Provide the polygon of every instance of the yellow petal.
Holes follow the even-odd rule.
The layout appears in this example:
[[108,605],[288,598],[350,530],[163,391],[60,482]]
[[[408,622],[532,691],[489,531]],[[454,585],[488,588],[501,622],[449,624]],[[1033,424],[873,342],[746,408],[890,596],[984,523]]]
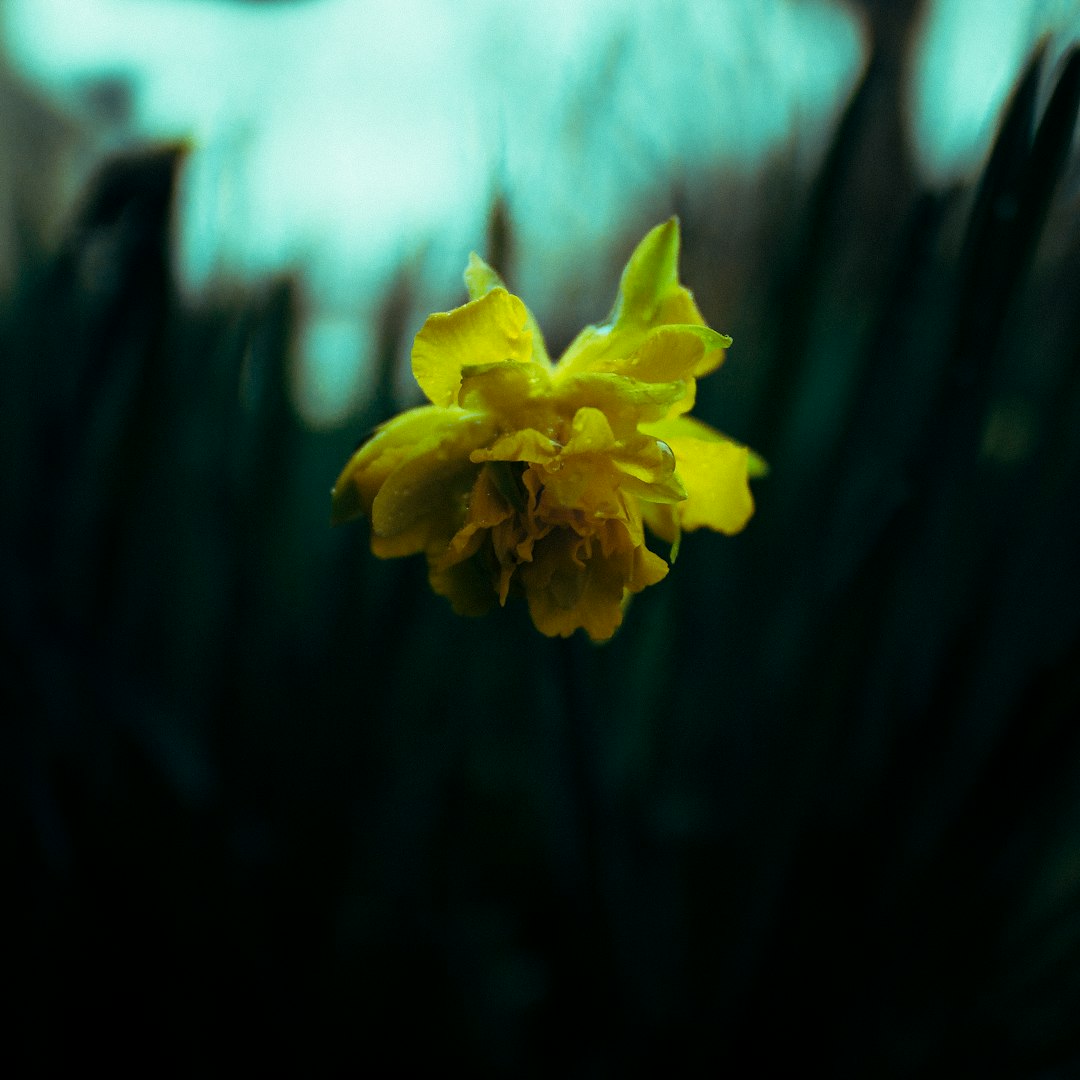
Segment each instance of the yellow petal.
[[634,550],[634,555],[630,578],[627,583],[627,592],[636,593],[653,584],[657,583],[665,577],[669,571],[669,567],[663,558],[653,552],[643,545],[639,545]]
[[595,520],[623,515],[625,502],[619,491],[620,474],[606,455],[577,454],[553,463],[542,471],[543,491],[538,512],[546,520],[590,531],[595,527]]
[[633,252],[622,275],[615,305],[610,316],[600,326],[587,326],[572,342],[557,365],[557,373],[603,370],[614,361],[629,356],[638,349],[651,329],[665,324],[705,324],[691,294],[678,280],[678,260],[680,241],[678,220],[673,218],[650,231]]
[[655,327],[645,338],[637,350],[613,369],[638,379],[655,382],[665,382],[704,376],[719,367],[724,358],[724,350],[732,344],[731,338],[708,327],[682,324]]
[[449,312],[430,315],[415,339],[412,354],[412,369],[418,384],[433,404],[442,406],[456,405],[464,367],[510,360],[522,362],[530,360],[533,351],[532,334],[527,328],[529,317],[522,301],[502,288],[496,287],[481,297]]
[[[471,299],[476,300],[496,288],[506,289],[506,285],[500,275],[483,259],[476,253],[472,251],[464,276],[467,289]],[[539,325],[531,311],[526,308],[527,318],[527,328],[532,334],[533,360],[550,367],[550,361]]]
[[491,467],[481,469],[469,495],[464,524],[450,542],[446,552],[437,559],[437,566],[444,568],[471,557],[479,548],[487,531],[513,516],[513,509],[502,496],[494,480]]
[[564,454],[569,455],[594,452],[610,451],[615,448],[616,440],[610,424],[604,412],[596,407],[583,407],[576,410],[572,423],[572,433],[564,448]]
[[[622,276],[613,321],[617,326],[620,322],[631,322],[649,326],[656,325],[664,302],[681,311],[685,309],[685,300],[673,306],[670,302],[674,297],[689,297],[689,293],[680,286],[678,278],[678,260],[680,245],[679,219],[673,217],[655,227],[642,239],[629,259]],[[697,319],[685,320],[691,322],[703,322],[699,313]]]
[[[626,477],[633,477],[649,485],[665,485],[673,476],[676,464],[673,452],[667,444],[649,436],[641,435],[626,441],[612,456],[613,461]],[[663,494],[658,494],[659,501],[667,501]],[[675,490],[681,490],[681,486],[675,480]]]
[[582,537],[567,529],[560,529],[536,543],[533,561],[520,569],[533,623],[547,636],[568,636],[581,627],[595,641],[608,640],[622,622],[625,597],[663,579],[669,569],[665,561],[635,542],[623,521],[608,521],[601,533],[593,537]]
[[465,408],[497,415],[505,431],[523,428],[555,428],[555,407],[550,394],[550,379],[544,367],[535,363],[502,362],[482,365],[470,365],[463,369],[459,399]]
[[[673,501],[661,503],[657,501],[642,501],[640,508],[644,522],[653,533],[670,544],[675,545],[679,537],[679,526],[676,517],[677,508],[672,505]],[[674,561],[674,553],[671,554],[672,561]],[[685,500],[685,488],[683,497]]]
[[477,463],[484,462],[513,462],[518,461],[543,462],[552,460],[560,451],[560,445],[534,429],[529,428],[509,434],[498,439],[489,447],[481,448],[472,452],[471,460]]
[[642,381],[607,372],[586,372],[572,375],[558,384],[555,400],[566,410],[590,407],[603,411],[616,436],[623,437],[641,425],[656,422],[667,416],[674,406],[687,396],[687,384],[682,381],[663,383]]
[[522,568],[521,574],[531,616],[536,627],[547,636],[569,636],[582,627],[593,640],[605,640],[611,637],[621,623],[626,570],[622,564],[625,560],[603,558],[598,550],[589,557],[584,556],[587,541],[568,530],[560,529],[537,543],[532,562]]
[[500,275],[482,258],[475,252],[471,252],[464,276],[466,287],[471,300],[479,299],[495,288],[500,288],[509,291]]
[[441,547],[438,537],[433,537],[438,531],[438,522],[430,518],[425,518],[417,522],[408,530],[390,537],[382,537],[372,531],[370,539],[371,550],[378,558],[387,559],[407,556],[427,551],[433,544],[437,547]]
[[373,435],[358,448],[338,477],[332,492],[332,524],[339,524],[362,514],[369,514],[376,494],[389,475],[420,449],[440,444],[444,440],[452,440],[465,415],[460,410],[450,411],[427,405],[406,412],[380,426]]
[[596,359],[590,366],[590,372],[619,374],[640,382],[663,384],[680,380],[684,386],[683,394],[669,406],[666,415],[673,416],[685,413],[692,409],[696,398],[696,379],[716,369],[724,359],[724,351],[731,343],[731,338],[704,326],[678,325],[657,327],[648,332],[634,351],[628,355],[614,354]]
[[[507,540],[520,530],[514,520],[514,511],[503,496],[492,466],[481,468],[469,497],[464,523],[442,552],[429,549],[429,579],[434,591],[449,598],[460,614],[483,614],[497,599],[504,604],[516,562],[508,552]],[[492,554],[499,565],[494,569],[491,564]]]
[[752,449],[748,449],[748,473],[751,478],[760,478],[768,475],[769,471],[769,466],[767,462]]
[[[628,495],[636,496],[642,503],[642,513],[650,504],[668,504],[681,502],[686,499],[686,492],[677,474],[673,472],[669,477],[652,480],[644,480],[625,472],[619,480],[619,488]],[[654,529],[663,538],[664,534]]]
[[688,531],[705,527],[729,534],[738,533],[753,514],[754,505],[748,482],[748,449],[728,440],[710,441],[689,437],[668,438],[676,459],[676,471],[687,492],[687,499],[673,508],[681,528]]
[[677,324],[692,324],[705,325],[705,320],[697,306],[690,291],[680,285],[665,296],[658,303],[651,321],[654,325]]
[[490,418],[448,409],[448,414],[457,417],[457,423],[447,427],[412,448],[412,452],[385,478],[371,504],[372,529],[381,537],[393,537],[410,529],[425,517],[439,520],[452,536],[464,511],[464,501],[478,468],[468,458],[473,449],[489,440],[494,432]]
[[674,522],[662,510],[649,511],[646,519],[656,534],[677,544],[680,524],[687,529],[710,527],[727,533],[738,532],[752,514],[754,506],[747,479],[767,475],[768,465],[754,452],[694,417],[681,416],[642,426],[644,431],[667,442],[675,453],[677,474],[686,486],[688,497],[686,503],[674,508]]
[[642,424],[642,431],[668,442],[675,438],[694,438],[709,442],[735,442],[726,435],[694,417],[682,415],[677,417],[664,419],[658,422],[650,422]]
[[579,372],[603,369],[605,361],[630,355],[639,346],[647,331],[639,326],[616,328],[609,324],[586,326],[572,341],[556,364],[555,375],[557,380]]

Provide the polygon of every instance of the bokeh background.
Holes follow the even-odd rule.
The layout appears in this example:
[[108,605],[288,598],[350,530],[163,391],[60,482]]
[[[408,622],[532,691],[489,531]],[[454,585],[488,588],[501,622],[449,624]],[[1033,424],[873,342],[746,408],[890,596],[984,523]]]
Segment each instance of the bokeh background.
[[[723,1],[364,5],[332,0],[0,0],[0,689],[7,921],[4,970],[15,1000],[9,1049],[25,1071],[58,1074],[91,1062],[163,1076],[279,1071],[309,1075],[627,1076],[1074,1077],[1080,1069],[1080,217],[1076,3]],[[772,465],[741,536],[689,535],[669,579],[637,598],[611,644],[542,639],[519,607],[463,621],[427,589],[423,560],[375,561],[364,524],[329,528],[329,487],[363,433],[417,398],[406,371],[410,341],[426,312],[460,303],[468,250],[480,249],[536,310],[554,352],[610,306],[621,265],[645,229],[674,212],[683,221],[683,276],[710,322],[736,340],[723,370],[700,385],[698,415],[756,448]]]

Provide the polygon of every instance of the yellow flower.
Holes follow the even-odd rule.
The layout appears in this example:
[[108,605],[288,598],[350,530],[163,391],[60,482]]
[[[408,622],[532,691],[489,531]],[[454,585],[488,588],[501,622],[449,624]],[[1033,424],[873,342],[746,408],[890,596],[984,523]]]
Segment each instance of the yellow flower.
[[497,274],[474,253],[464,276],[471,300],[455,310],[430,316],[415,339],[411,369],[431,404],[410,410],[382,425],[348,462],[332,491],[334,523],[367,513],[372,523],[372,550],[380,558],[425,553],[431,584],[461,614],[481,614],[514,592],[525,595],[535,626],[547,636],[568,636],[581,627],[595,640],[608,639],[619,626],[628,597],[666,576],[668,563],[645,545],[644,525],[676,549],[681,531],[706,527],[730,534],[741,530],[754,510],[747,478],[765,469],[754,453],[687,415],[695,400],[696,379],[718,368],[731,339],[706,327],[690,292],[678,282],[679,223],[673,218],[652,230],[637,247],[624,271],[614,309],[605,323],[584,328],[555,365],[549,359],[536,321],[520,299],[507,291]]

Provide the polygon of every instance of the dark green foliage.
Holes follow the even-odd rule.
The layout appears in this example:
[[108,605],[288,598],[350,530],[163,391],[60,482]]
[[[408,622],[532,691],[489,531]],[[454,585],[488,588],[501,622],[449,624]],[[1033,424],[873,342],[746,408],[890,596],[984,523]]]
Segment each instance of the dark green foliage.
[[[726,369],[701,385],[699,413],[759,449],[772,466],[751,525],[740,537],[689,536],[669,580],[635,600],[626,625],[608,646],[540,639],[519,608],[462,621],[428,591],[421,559],[381,563],[367,553],[365,525],[329,529],[329,487],[360,433],[386,416],[405,296],[387,306],[382,389],[352,432],[316,435],[298,423],[285,395],[295,293],[287,280],[201,310],[178,300],[168,269],[168,220],[179,148],[112,163],[89,194],[59,253],[32,257],[2,316],[0,551],[6,846],[18,914],[8,930],[20,1049],[44,1071],[99,1061],[153,1075],[246,1072],[506,1075],[1058,1076],[1080,1052],[1076,1010],[1080,986],[1080,497],[1080,250],[1068,152],[1080,91],[1080,57],[1072,54],[1042,111],[1035,109],[1038,56],[1017,89],[978,191],[920,191],[899,133],[896,57],[877,55],[809,192],[779,163],[759,181],[781,207],[750,232],[730,229],[719,177],[716,207],[683,207],[686,279],[711,321],[736,339]],[[495,214],[497,247],[512,251],[513,219]]]

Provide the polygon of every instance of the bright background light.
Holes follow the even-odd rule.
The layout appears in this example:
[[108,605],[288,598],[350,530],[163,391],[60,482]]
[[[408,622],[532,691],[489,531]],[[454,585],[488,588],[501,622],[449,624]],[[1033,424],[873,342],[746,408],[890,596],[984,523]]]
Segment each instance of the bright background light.
[[1022,66],[1040,37],[1047,36],[1050,69],[1069,43],[1080,36],[1080,2],[1076,0],[935,0],[929,4],[912,66],[910,83],[911,135],[919,161],[929,182],[944,184],[973,176],[977,172],[996,129],[996,121]]
[[666,0],[632,5],[606,0],[548,0],[542,4],[483,0],[406,0],[390,4],[329,0],[267,5],[187,0],[5,0],[0,28],[9,63],[68,112],[92,122],[102,149],[165,138],[187,137],[195,145],[181,181],[178,246],[180,280],[193,297],[223,283],[294,269],[301,278],[309,321],[302,331],[298,403],[311,423],[332,424],[346,416],[364,394],[378,313],[399,275],[407,274],[414,302],[406,330],[416,331],[425,313],[461,302],[461,270],[471,249],[482,248],[493,195],[504,198],[513,222],[516,256],[514,282],[543,322],[565,325],[601,317],[596,290],[574,284],[607,278],[624,255],[626,236],[642,232],[666,212],[673,186],[691,196],[720,168],[750,170],[777,151],[811,167],[866,57],[859,24],[850,9],[822,0]]

